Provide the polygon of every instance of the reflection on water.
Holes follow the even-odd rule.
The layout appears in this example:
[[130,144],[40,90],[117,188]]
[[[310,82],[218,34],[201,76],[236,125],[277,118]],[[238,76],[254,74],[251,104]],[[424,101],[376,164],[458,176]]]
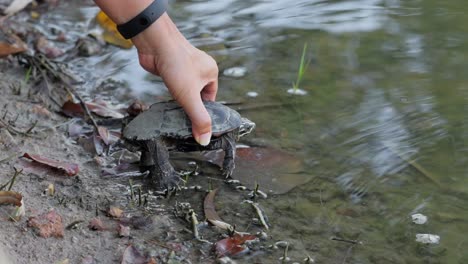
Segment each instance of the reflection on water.
[[[182,31],[193,43],[216,57],[221,69],[237,66],[245,67],[248,73],[242,78],[220,76],[219,100],[241,102],[242,113],[257,123],[257,128],[250,141],[296,155],[282,161],[299,160],[306,166],[296,187],[264,202],[263,207],[270,216],[273,228],[270,233],[275,239],[292,241],[291,257],[297,262],[309,253],[322,263],[468,263],[468,254],[463,250],[468,244],[464,234],[468,231],[468,169],[466,165],[468,158],[468,77],[465,72],[468,67],[467,5],[460,0],[435,1],[363,0],[334,1],[304,0],[285,1],[263,0],[215,0],[209,1],[187,0],[173,3],[171,13]],[[134,52],[111,49],[106,55],[83,61],[83,65],[95,65],[99,79],[114,78],[126,82],[135,94],[166,94],[163,83],[140,70]],[[303,44],[308,43],[311,64],[300,86],[309,93],[301,97],[290,95],[286,92],[295,80]],[[441,236],[441,245],[423,245],[415,242],[416,233],[433,233]],[[409,215],[421,212],[429,217],[428,224],[421,226],[412,225]],[[266,175],[287,181],[286,172],[276,169],[270,172],[251,176]],[[349,244],[328,239],[335,237],[361,241],[362,245]],[[83,8],[81,20],[91,19],[94,8]],[[282,255],[278,252],[268,257],[265,263],[273,263]],[[235,173],[249,175],[249,168],[243,168]],[[259,95],[254,100],[245,95],[253,91]]]

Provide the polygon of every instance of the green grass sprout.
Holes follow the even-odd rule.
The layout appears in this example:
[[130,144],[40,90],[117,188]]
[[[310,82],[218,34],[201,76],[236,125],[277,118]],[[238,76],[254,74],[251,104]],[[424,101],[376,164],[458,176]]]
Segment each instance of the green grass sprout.
[[296,82],[293,82],[293,88],[295,93],[299,88],[300,82],[301,82],[308,67],[310,63],[310,61],[309,59],[306,63],[307,44],[308,43],[305,43],[303,49],[301,58],[298,71],[297,76]]

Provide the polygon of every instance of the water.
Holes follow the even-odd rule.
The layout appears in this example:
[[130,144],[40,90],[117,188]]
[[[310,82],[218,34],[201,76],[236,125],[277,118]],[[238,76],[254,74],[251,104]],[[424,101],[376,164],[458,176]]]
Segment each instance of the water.
[[[426,1],[372,0],[300,0],[284,1],[262,0],[229,0],[191,1],[172,2],[171,15],[181,30],[195,45],[206,50],[216,58],[221,70],[237,66],[246,67],[247,75],[239,78],[220,76],[219,100],[241,103],[242,113],[257,123],[257,129],[249,142],[263,142],[274,152],[288,153],[285,162],[298,159],[302,165],[287,166],[286,171],[273,167],[272,171],[252,175],[248,169],[236,171],[236,176],[263,182],[273,191],[279,185],[290,186],[262,203],[271,220],[273,240],[287,240],[291,242],[290,256],[297,262],[309,254],[320,263],[467,263],[468,201],[468,118],[466,114],[468,109],[468,53],[467,4],[460,0]],[[139,69],[134,50],[126,51],[113,49],[101,57],[82,61],[83,65],[93,64],[99,73],[96,82],[111,78],[127,83],[133,97],[168,96],[162,82]],[[302,50],[307,42],[310,65],[299,87],[308,93],[303,96],[287,93],[296,77]],[[440,245],[423,245],[414,241],[417,232],[441,235]],[[427,224],[419,226],[410,223],[412,213],[422,213],[430,217]],[[97,10],[91,7],[82,7],[78,19],[86,24]],[[265,263],[276,262],[282,252],[262,256]],[[329,239],[333,237],[359,241],[363,244],[353,244]],[[246,95],[255,91],[255,99]],[[276,183],[261,176],[275,178]],[[294,183],[287,182],[294,177]]]

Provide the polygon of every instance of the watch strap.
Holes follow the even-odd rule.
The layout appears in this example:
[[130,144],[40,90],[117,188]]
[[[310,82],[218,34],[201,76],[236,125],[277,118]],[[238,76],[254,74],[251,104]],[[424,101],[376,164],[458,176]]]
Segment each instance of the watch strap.
[[121,25],[117,25],[117,29],[122,36],[126,39],[129,39],[134,37],[143,31],[147,28],[153,23],[162,15],[166,12],[167,8],[167,0],[155,0],[146,8],[139,14],[127,22]]

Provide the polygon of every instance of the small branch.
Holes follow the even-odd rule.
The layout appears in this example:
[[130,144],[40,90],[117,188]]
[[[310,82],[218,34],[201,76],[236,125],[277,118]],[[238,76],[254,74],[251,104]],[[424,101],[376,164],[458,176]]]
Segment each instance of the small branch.
[[361,245],[363,243],[360,241],[356,240],[352,240],[336,237],[332,237],[331,240],[342,242],[348,243],[356,245],[357,244]]

